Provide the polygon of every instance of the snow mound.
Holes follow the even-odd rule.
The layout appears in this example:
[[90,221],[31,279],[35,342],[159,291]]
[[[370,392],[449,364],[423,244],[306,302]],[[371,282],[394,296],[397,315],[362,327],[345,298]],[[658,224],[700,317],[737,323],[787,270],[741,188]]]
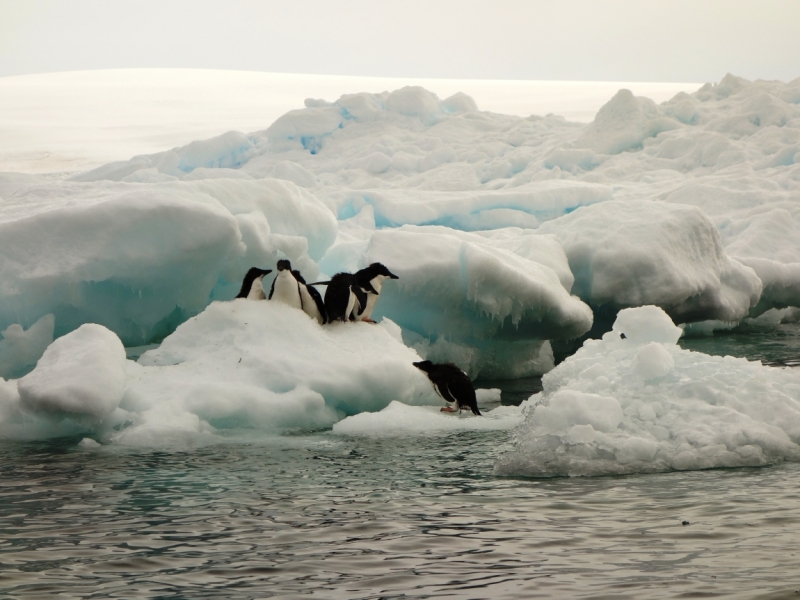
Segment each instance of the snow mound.
[[711,221],[697,208],[650,201],[616,200],[582,208],[559,219],[543,224],[538,231],[554,234],[564,248],[575,279],[574,292],[593,307],[609,305],[615,309],[652,304],[659,306],[679,322],[715,319],[729,321],[742,319],[759,300],[762,284],[754,271],[728,256],[723,249],[719,234]]
[[602,154],[618,154],[625,151],[642,148],[644,139],[654,137],[659,133],[680,127],[680,123],[662,113],[654,102],[648,98],[636,97],[628,89],[621,89],[611,100],[600,109],[594,120],[577,141],[577,145]]
[[[524,424],[514,433],[516,449],[498,460],[494,470],[498,475],[532,476],[597,475],[729,467],[758,466],[800,458],[800,374],[789,369],[770,368],[744,359],[710,356],[681,349],[676,344],[679,329],[667,326],[668,316],[656,307],[643,307],[622,311],[613,331],[606,333],[602,340],[587,340],[579,351],[543,377],[544,393],[530,398],[533,405]],[[656,311],[662,312],[659,320],[651,318]]]
[[524,417],[525,406],[500,406],[490,411],[483,412],[483,416],[447,414],[441,412],[439,406],[410,406],[394,400],[385,408],[379,412],[364,412],[344,419],[333,425],[333,432],[340,435],[386,437],[413,435],[427,435],[460,431],[477,431],[510,430],[520,425]]
[[419,355],[398,341],[391,324],[345,323],[322,326],[302,312],[277,302],[240,300],[217,302],[179,327],[159,348],[144,353],[132,375],[121,406],[132,425],[111,437],[122,444],[151,445],[161,439],[214,434],[219,429],[251,428],[272,431],[294,428],[311,429],[330,426],[344,415],[384,408],[394,399],[409,404],[429,404],[437,401],[429,380],[411,364],[419,359]]
[[331,271],[359,268],[373,262],[382,262],[401,278],[384,285],[374,315],[388,317],[404,330],[404,339],[431,360],[442,361],[452,360],[474,377],[515,377],[542,373],[552,368],[552,354],[542,341],[555,338],[575,338],[586,332],[593,322],[589,307],[568,292],[573,282],[563,252],[554,238],[500,231],[496,234],[476,235],[440,227],[422,227],[366,232],[371,237],[361,242],[344,242],[330,250],[335,258],[323,259],[323,265]]
[[18,389],[22,408],[33,413],[46,413],[57,417],[68,416],[74,420],[100,423],[116,409],[125,391],[127,382],[125,349],[117,336],[106,328],[95,324],[85,324],[74,331],[58,339],[47,348],[33,371],[18,381]]
[[35,319],[54,313],[57,337],[87,322],[99,322],[116,332],[127,345],[141,345],[162,338],[187,317],[202,310],[214,298],[230,298],[236,295],[245,271],[256,264],[269,268],[281,254],[288,257],[310,278],[319,273],[313,258],[320,258],[335,239],[337,227],[334,216],[318,199],[288,181],[262,180],[211,179],[202,181],[130,184],[104,181],[93,183],[61,182],[24,187],[0,204],[0,328],[16,323],[20,313]]

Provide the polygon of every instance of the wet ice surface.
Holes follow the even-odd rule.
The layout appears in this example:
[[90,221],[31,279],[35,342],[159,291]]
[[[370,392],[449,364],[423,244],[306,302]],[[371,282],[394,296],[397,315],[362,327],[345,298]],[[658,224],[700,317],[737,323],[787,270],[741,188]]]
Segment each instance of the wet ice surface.
[[653,598],[728,596],[754,597],[771,592],[800,590],[800,551],[797,546],[800,506],[796,491],[800,465],[618,477],[529,480],[492,478],[492,465],[499,452],[508,450],[506,432],[467,432],[444,436],[391,439],[340,438],[321,432],[171,453],[126,451],[111,447],[90,451],[76,450],[76,441],[0,445],[0,584],[11,596],[48,597],[60,593],[70,597],[244,598],[311,594],[323,598],[503,598],[576,597]]

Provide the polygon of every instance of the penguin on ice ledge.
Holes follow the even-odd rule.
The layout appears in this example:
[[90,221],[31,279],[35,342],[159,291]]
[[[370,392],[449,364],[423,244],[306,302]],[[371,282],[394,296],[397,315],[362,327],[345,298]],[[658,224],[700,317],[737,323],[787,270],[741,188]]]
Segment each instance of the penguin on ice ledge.
[[[478,406],[474,387],[468,376],[455,365],[451,363],[437,364],[425,359],[425,361],[411,363],[417,368],[426,373],[438,394],[448,403],[455,403],[459,412],[465,409],[471,410],[473,414],[481,416]],[[457,412],[452,406],[441,407],[441,412]]]

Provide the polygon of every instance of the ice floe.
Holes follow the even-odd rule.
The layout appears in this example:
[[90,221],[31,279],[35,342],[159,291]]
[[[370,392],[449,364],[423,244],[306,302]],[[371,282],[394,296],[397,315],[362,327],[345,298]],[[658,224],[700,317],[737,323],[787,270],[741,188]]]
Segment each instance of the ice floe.
[[659,307],[648,306],[621,310],[612,330],[600,340],[587,340],[581,349],[543,377],[544,393],[530,398],[533,405],[523,425],[514,434],[516,449],[498,459],[494,472],[501,475],[532,476],[597,475],[727,467],[760,466],[800,457],[800,372],[770,367],[740,358],[711,356],[681,349],[676,343],[682,332]]

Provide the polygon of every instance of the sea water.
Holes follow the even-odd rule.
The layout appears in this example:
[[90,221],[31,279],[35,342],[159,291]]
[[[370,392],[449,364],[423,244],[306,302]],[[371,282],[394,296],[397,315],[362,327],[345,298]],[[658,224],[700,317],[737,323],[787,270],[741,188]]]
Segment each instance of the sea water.
[[[324,429],[266,438],[235,431],[226,443],[164,452],[106,446],[89,451],[78,447],[79,438],[30,443],[0,442],[0,597],[64,597],[251,598],[311,596],[321,598],[691,598],[695,597],[800,598],[800,496],[800,464],[787,463],[767,468],[727,469],[613,477],[524,480],[494,477],[491,469],[497,457],[511,448],[507,431],[476,431],[426,436],[379,438],[338,436]],[[774,330],[736,331],[681,341],[683,347],[708,353],[744,356],[777,365],[793,365],[800,356],[800,325],[784,325]],[[515,402],[539,385],[536,379],[504,383],[504,403]]]

